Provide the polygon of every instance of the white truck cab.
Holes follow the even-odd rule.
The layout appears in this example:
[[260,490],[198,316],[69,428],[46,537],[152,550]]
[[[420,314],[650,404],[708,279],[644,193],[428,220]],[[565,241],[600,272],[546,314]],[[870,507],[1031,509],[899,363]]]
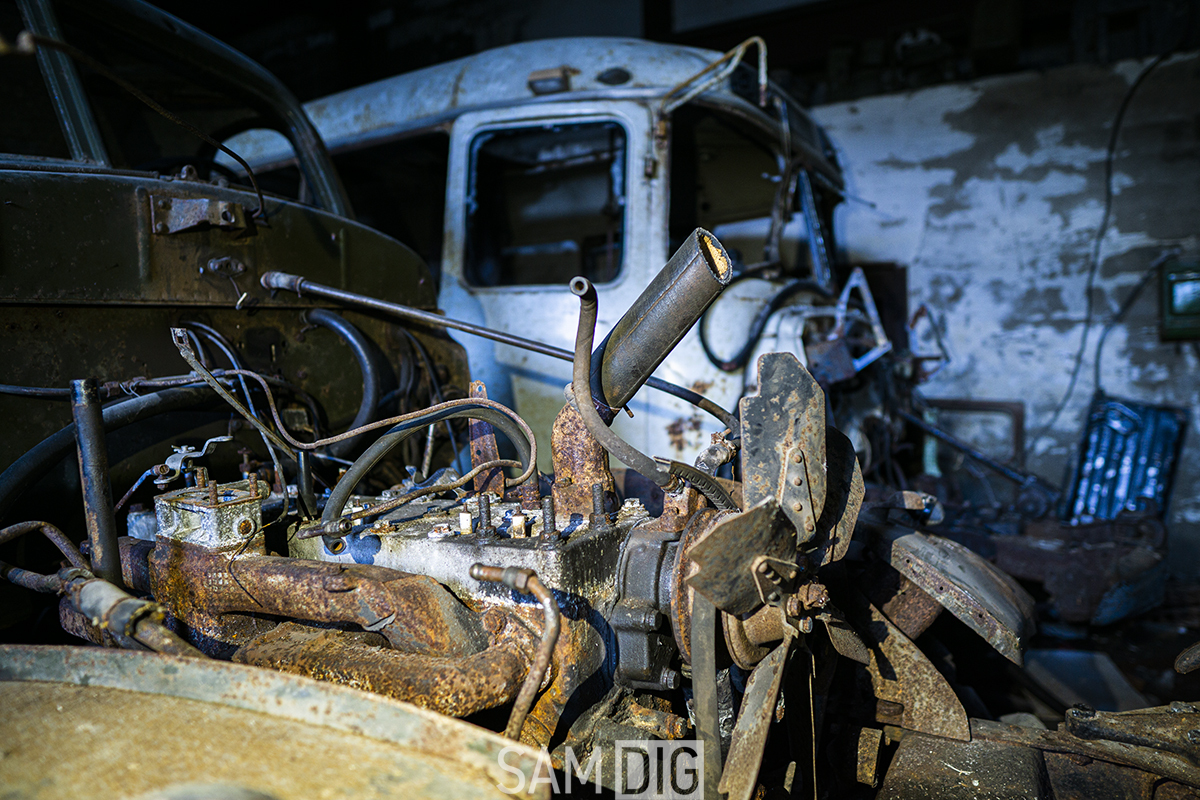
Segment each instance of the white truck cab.
[[[440,273],[439,305],[446,315],[572,350],[579,304],[566,285],[574,275],[586,275],[599,289],[598,342],[696,227],[711,230],[730,252],[736,272],[770,279],[740,282],[718,300],[705,323],[711,357],[705,355],[697,329],[690,332],[654,374],[690,388],[731,409],[754,378],[754,357],[718,368],[745,344],[751,321],[787,278],[805,278],[814,292],[837,295],[836,276],[830,263],[832,208],[841,200],[842,178],[827,137],[798,105],[766,80],[765,58],[754,39],[727,54],[629,39],[569,38],[516,44],[377,82],[308,103],[306,109],[332,153],[360,219],[410,244]],[[546,443],[572,370],[567,362],[464,334],[454,334],[468,350],[473,379],[485,381],[490,397],[515,408]],[[613,424],[621,435],[644,452],[690,462],[708,444],[713,422],[693,405],[645,387]],[[228,143],[258,169],[286,168],[293,157],[282,139],[251,131]],[[804,321],[796,331],[767,330],[759,348],[793,350],[803,359],[803,346],[776,338],[803,335]],[[543,470],[549,467],[549,446],[538,449]]]

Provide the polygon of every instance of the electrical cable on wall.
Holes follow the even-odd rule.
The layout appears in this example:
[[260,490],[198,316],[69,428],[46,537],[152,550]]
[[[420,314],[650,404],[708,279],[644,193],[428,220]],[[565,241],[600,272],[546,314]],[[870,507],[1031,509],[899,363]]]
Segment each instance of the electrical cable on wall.
[[1103,213],[1095,235],[1085,288],[1085,316],[1080,344],[1075,356],[1068,386],[1049,419],[1030,439],[1027,448],[1032,449],[1050,430],[1061,415],[1074,392],[1082,366],[1094,313],[1094,286],[1099,267],[1102,243],[1110,220],[1114,193],[1113,188],[1113,169],[1117,145],[1124,117],[1133,98],[1145,79],[1178,48],[1173,48],[1156,57],[1136,77],[1125,94],[1114,118],[1105,158],[1105,189]]

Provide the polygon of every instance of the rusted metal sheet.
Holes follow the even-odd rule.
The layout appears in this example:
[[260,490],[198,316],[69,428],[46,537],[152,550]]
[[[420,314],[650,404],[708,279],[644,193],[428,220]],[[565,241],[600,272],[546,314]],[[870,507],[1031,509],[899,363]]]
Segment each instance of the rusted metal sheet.
[[1041,582],[1050,593],[1056,614],[1065,621],[1077,623],[1107,624],[1158,607],[1164,600],[1166,528],[1152,513],[1129,514],[1114,520],[1075,525],[1056,520],[1041,520],[1027,523],[1022,536],[994,537],[996,565],[1016,578]]
[[608,465],[608,454],[590,434],[577,410],[569,403],[562,408],[554,422],[551,439],[551,449],[554,473],[553,495],[556,512],[560,519],[560,527],[568,521],[572,510],[590,509],[592,504],[592,485],[599,483],[607,496],[615,496],[615,483]]
[[862,631],[867,642],[869,662],[867,666],[875,696],[881,702],[877,710],[878,721],[927,734],[965,741],[971,739],[968,718],[962,704],[945,678],[915,644],[862,596],[852,590],[838,595],[858,630]]
[[856,779],[858,783],[864,784],[873,788],[878,786],[879,780],[881,754],[883,743],[883,731],[873,728],[862,728],[859,732],[856,757]]
[[[194,789],[243,788],[284,800],[316,797],[381,798],[404,796],[451,798],[505,797],[501,787],[515,787],[517,774],[524,777],[524,797],[549,798],[548,786],[531,781],[538,769],[539,753],[478,727],[371,694],[295,676],[226,662],[168,657],[148,653],[90,648],[9,645],[0,647],[0,728],[8,756],[0,761],[0,784],[29,798],[123,798],[189,784]],[[263,770],[263,764],[294,766]],[[501,751],[511,771],[501,768]]]
[[[492,425],[482,420],[470,420],[469,425],[470,455],[473,469],[484,463],[500,459],[498,445]],[[497,467],[488,472],[481,473],[474,478],[474,488],[476,493],[488,492],[502,498],[505,494],[504,471]],[[487,389],[482,381],[472,381],[470,385],[470,397],[487,399]]]
[[953,541],[921,533],[892,529],[883,533],[877,541],[877,550],[902,574],[988,641],[997,651],[1016,664],[1021,665],[1024,642],[1034,633],[1036,627],[1034,601],[1014,580],[987,562],[979,555]]
[[1177,783],[1171,784],[1177,791],[1166,790],[1160,795],[1156,790],[1163,782],[1162,778],[1154,774],[1106,762],[1078,756],[1049,752],[1043,754],[1049,781],[1053,789],[1055,800],[1091,800],[1095,798],[1121,798],[1125,800],[1166,800],[1170,798],[1194,798],[1199,796],[1195,790]]

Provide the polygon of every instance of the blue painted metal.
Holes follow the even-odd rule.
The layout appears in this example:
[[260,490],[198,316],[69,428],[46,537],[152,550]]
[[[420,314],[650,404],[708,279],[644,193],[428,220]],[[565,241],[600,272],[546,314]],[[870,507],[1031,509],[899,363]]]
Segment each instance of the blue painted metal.
[[1170,493],[1173,473],[1187,422],[1187,410],[1166,406],[1154,406],[1126,401],[1097,392],[1092,402],[1076,468],[1063,517],[1073,524],[1115,519],[1122,511],[1154,511],[1161,517],[1165,512]]

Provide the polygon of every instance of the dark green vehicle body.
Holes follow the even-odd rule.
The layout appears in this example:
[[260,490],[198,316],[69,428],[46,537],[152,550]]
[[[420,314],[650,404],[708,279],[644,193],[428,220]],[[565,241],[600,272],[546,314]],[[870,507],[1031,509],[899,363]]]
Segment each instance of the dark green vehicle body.
[[[291,294],[273,297],[258,284],[262,273],[280,269],[325,284],[427,309],[436,306],[437,288],[425,263],[404,244],[356,222],[328,155],[298,103],[277,80],[243,56],[155,8],[124,0],[50,3],[46,0],[0,0],[0,35],[10,42],[22,27],[74,45],[218,141],[239,130],[269,127],[285,135],[299,161],[292,186],[265,186],[264,206],[249,185],[221,176],[211,162],[215,150],[202,139],[147,108],[108,78],[42,46],[36,56],[0,56],[0,101],[9,120],[0,129],[0,384],[63,389],[73,379],[96,376],[102,383],[188,374],[171,338],[169,328],[187,321],[210,325],[231,342],[245,367],[289,382],[311,395],[323,409],[322,431],[337,430],[353,417],[361,399],[361,372],[347,345],[330,331],[305,324],[301,313],[315,304]],[[238,441],[213,457],[236,464],[240,447],[264,460],[263,444],[215,404],[206,410],[177,412],[109,438],[114,495],[119,496],[143,470],[171,453],[165,442],[195,444],[233,430]],[[72,419],[68,402],[0,394],[0,471]],[[22,518],[58,519],[77,507],[78,478],[73,457],[0,512],[0,526]],[[412,376],[397,366],[412,355],[404,332],[382,318],[347,311],[344,315],[379,349],[385,392]],[[466,361],[460,346],[432,331],[411,331],[425,344],[448,387],[467,385]],[[230,366],[224,356],[210,348],[213,368]],[[27,100],[28,110],[7,114]]]

